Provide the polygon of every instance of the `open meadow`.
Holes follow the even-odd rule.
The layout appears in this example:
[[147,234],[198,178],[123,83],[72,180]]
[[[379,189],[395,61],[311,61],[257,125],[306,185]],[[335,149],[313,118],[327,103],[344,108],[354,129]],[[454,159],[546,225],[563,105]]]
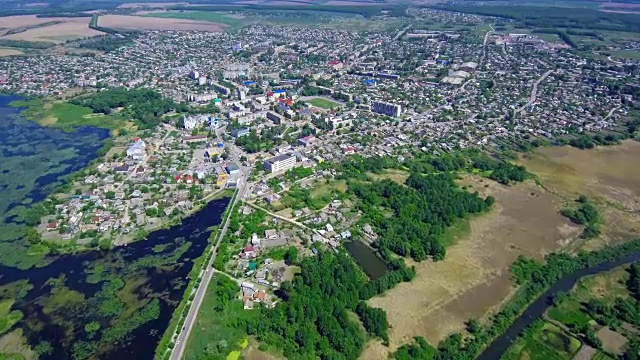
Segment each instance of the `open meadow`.
[[379,359],[416,336],[423,336],[432,344],[436,344],[450,333],[463,330],[468,318],[482,319],[502,304],[510,295],[513,289],[509,274],[509,265],[521,254],[540,259],[544,255],[559,249],[578,236],[581,230],[559,214],[555,197],[539,187],[532,181],[510,186],[501,185],[493,181],[473,176],[467,176],[459,182],[470,191],[478,191],[482,197],[492,195],[496,200],[494,207],[489,213],[470,218],[468,226],[461,224],[453,228],[451,243],[444,261],[415,263],[408,259],[407,264],[416,266],[416,278],[408,283],[402,283],[386,293],[369,301],[370,306],[383,308],[387,312],[390,325],[390,347],[386,348],[377,343],[370,344],[362,359]]
[[[547,147],[522,156],[519,161],[536,179],[509,186],[505,186],[477,176],[466,175],[458,182],[469,191],[478,191],[481,196],[491,195],[497,200],[489,213],[476,216],[458,224],[452,230],[445,260],[438,262],[406,263],[416,266],[417,274],[415,279],[408,283],[402,283],[384,294],[369,301],[370,306],[383,308],[387,312],[390,325],[390,347],[385,347],[379,342],[369,342],[362,359],[380,359],[417,336],[421,336],[434,345],[453,332],[464,331],[466,321],[471,318],[483,319],[498,310],[514,291],[509,269],[510,264],[520,255],[541,259],[544,255],[564,248],[571,250],[594,250],[606,244],[628,241],[637,237],[637,227],[640,222],[637,212],[640,208],[640,169],[632,165],[640,150],[640,143],[628,140],[618,145],[585,150],[568,147]],[[590,240],[579,239],[582,228],[572,223],[560,214],[560,210],[572,203],[580,195],[586,195],[600,211],[602,235]],[[533,341],[521,346],[535,346]],[[602,284],[593,288],[611,287]],[[574,348],[565,355],[570,358]]]
[[543,148],[521,157],[520,163],[537,176],[544,187],[567,200],[575,199],[580,195],[585,195],[596,203],[602,216],[602,236],[583,244],[582,248],[589,250],[598,248],[606,244],[613,244],[627,241],[637,236],[640,224],[640,217],[637,212],[640,208],[640,168],[633,166],[640,151],[640,142],[628,140],[618,145],[597,148],[590,150],[582,150],[566,146]]

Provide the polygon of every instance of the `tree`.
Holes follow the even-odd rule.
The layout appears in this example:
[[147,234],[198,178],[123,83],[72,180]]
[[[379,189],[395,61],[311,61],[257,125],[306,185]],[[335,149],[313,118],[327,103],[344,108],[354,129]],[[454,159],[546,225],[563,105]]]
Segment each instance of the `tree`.
[[291,265],[296,263],[297,261],[298,256],[299,252],[298,248],[294,246],[290,246],[292,247],[289,247],[286,253],[285,252],[284,260],[287,265]]

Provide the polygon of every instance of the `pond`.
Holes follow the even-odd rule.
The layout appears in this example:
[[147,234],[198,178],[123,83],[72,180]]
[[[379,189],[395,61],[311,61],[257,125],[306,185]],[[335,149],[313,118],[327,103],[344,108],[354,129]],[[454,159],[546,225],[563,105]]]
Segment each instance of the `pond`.
[[389,270],[384,261],[375,254],[374,250],[359,240],[352,240],[354,241],[345,242],[343,245],[345,248],[358,264],[370,278],[375,279],[379,278]]

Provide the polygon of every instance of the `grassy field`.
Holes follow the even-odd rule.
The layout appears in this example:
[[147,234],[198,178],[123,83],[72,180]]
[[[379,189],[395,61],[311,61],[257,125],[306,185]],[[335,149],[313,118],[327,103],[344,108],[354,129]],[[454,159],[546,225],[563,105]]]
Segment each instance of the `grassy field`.
[[620,243],[637,237],[640,216],[636,213],[640,210],[640,168],[628,165],[634,163],[636,156],[640,151],[640,142],[628,140],[619,145],[602,147],[591,150],[581,150],[567,146],[543,148],[534,153],[521,157],[519,162],[536,175],[543,186],[552,192],[558,194],[567,201],[574,199],[583,193],[597,204],[603,218],[602,235],[581,245],[585,250],[596,249],[608,244]]
[[242,301],[238,300],[234,300],[225,306],[221,312],[215,310],[217,277],[222,275],[215,275],[207,290],[203,303],[199,310],[194,326],[194,330],[189,338],[185,352],[184,360],[192,360],[206,358],[220,358],[235,359],[239,358],[242,350],[249,345],[244,329],[236,328],[231,324],[237,320],[240,319],[259,315],[258,311],[248,311],[244,310]]
[[432,344],[436,344],[452,332],[463,330],[469,318],[483,319],[508,299],[513,290],[509,269],[510,264],[521,254],[539,259],[545,254],[558,250],[578,236],[581,230],[559,214],[555,197],[537,186],[532,181],[507,187],[476,176],[468,176],[459,182],[467,187],[470,192],[478,191],[481,196],[493,195],[497,201],[490,213],[469,219],[468,223],[461,222],[453,231],[445,260],[436,263],[427,261],[418,264],[408,261],[409,265],[416,265],[417,276],[409,283],[402,283],[386,293],[369,301],[371,306],[384,308],[387,312],[390,325],[390,348],[374,344],[368,347],[364,359],[375,359],[418,336],[422,336]]
[[385,179],[389,179],[399,184],[404,184],[406,180],[409,176],[409,173],[410,172],[396,169],[386,169],[381,174],[377,174],[370,172],[367,173],[368,176],[375,181],[379,181]]
[[501,360],[520,360],[524,359],[533,360],[570,360],[576,354],[582,344],[576,339],[563,333],[562,330],[553,324],[540,322],[533,329],[529,329],[523,337],[518,338],[502,357]]
[[50,126],[59,127],[66,130],[81,126],[91,126],[111,129],[114,131],[120,128],[129,126],[125,120],[117,116],[98,114],[93,113],[89,108],[60,101],[47,101],[39,99],[24,101],[13,101],[10,106],[23,107],[27,107],[21,115],[44,126]]
[[339,107],[343,106],[342,105],[336,102],[332,101],[322,98],[314,98],[310,100],[305,101],[308,103],[313,106],[318,107],[324,109],[329,109]]
[[328,182],[320,180],[313,183],[312,188],[310,195],[314,198],[320,198],[324,196],[332,195],[333,193],[338,192],[345,193],[347,190],[347,184],[346,180],[336,180]]

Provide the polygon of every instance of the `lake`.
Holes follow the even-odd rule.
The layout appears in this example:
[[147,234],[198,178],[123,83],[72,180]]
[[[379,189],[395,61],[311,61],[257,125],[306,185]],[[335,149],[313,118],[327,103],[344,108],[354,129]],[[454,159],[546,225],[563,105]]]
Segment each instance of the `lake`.
[[[0,340],[4,347],[2,355],[22,356],[27,360],[37,357],[44,359],[152,359],[157,345],[167,327],[173,312],[182,298],[194,260],[202,255],[213,227],[221,222],[221,217],[229,202],[228,198],[213,201],[178,225],[151,233],[147,239],[124,247],[105,251],[97,250],[58,256],[36,256],[23,239],[26,226],[19,223],[20,213],[31,204],[46,198],[66,175],[81,169],[94,159],[108,135],[108,130],[87,127],[68,132],[41,126],[18,117],[19,110],[6,105],[19,97],[0,95],[0,186],[2,193],[0,208],[0,300],[13,299],[12,316],[0,313],[0,324],[11,319],[11,328],[3,329]],[[25,342],[29,345],[25,350],[19,342]]]

